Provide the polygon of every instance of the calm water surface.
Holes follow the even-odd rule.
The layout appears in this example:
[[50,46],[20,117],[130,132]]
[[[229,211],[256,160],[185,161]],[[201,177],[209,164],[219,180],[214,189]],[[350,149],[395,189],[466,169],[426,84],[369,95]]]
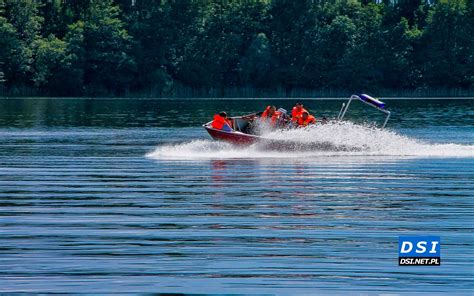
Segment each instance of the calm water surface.
[[[201,126],[220,110],[241,114],[262,109],[271,102],[289,109],[296,101],[196,100],[174,101],[132,100],[3,99],[0,105],[0,292],[84,292],[287,293],[426,292],[452,292],[471,294],[474,290],[474,128],[474,105],[472,100],[391,100],[386,102],[394,115],[386,131],[354,125],[330,125],[313,130],[276,135],[303,141],[320,139],[359,148],[358,152],[318,151],[261,151],[258,147],[238,148],[211,141]],[[399,235],[439,235],[442,241],[442,267],[398,267],[398,247]],[[317,115],[336,116],[342,101],[303,101]],[[365,122],[374,115],[356,105],[349,117],[356,122]]]

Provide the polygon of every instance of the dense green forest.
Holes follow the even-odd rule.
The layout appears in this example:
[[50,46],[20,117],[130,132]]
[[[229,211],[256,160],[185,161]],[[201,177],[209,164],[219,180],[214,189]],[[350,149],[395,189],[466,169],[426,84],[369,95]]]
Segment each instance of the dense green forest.
[[396,1],[344,0],[327,1],[319,0],[250,0],[246,1],[182,0],[0,0],[0,91],[5,95],[95,96],[292,96],[343,95],[361,91],[382,95],[472,95],[474,87],[474,0],[400,0]]

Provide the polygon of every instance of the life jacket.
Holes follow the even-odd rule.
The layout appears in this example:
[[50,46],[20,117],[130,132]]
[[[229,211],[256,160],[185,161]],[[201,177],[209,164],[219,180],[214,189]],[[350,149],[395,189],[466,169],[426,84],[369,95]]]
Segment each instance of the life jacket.
[[299,109],[295,106],[294,108],[293,106],[292,113],[292,121],[296,121],[300,118],[302,117],[302,113],[304,112],[308,112],[307,110],[303,108]]
[[309,114],[305,121],[302,117],[298,118],[297,122],[298,126],[304,127],[302,126],[309,126],[307,125],[316,123],[316,120],[314,116],[310,115]]
[[223,117],[218,114],[217,113],[214,117],[214,119],[211,124],[211,125],[214,129],[223,130],[225,125],[227,124],[230,128],[231,129],[233,129],[233,122],[229,119]]
[[215,129],[221,130],[226,123],[227,123],[226,119],[218,114],[217,113],[214,117],[213,122],[212,120],[211,126]]
[[[276,124],[282,113],[279,111],[275,111],[271,118],[270,119],[271,124],[274,125]],[[269,116],[269,111],[271,108],[271,106],[267,106],[267,107],[263,113],[262,113],[261,117],[263,120],[267,120]]]
[[274,126],[278,121],[279,120],[282,113],[279,111],[275,111],[275,112],[272,117],[271,120],[271,124]]
[[263,113],[262,112],[261,118],[265,120],[266,118],[267,120],[267,118],[269,114],[268,115],[270,108],[271,110],[271,106],[267,106]]

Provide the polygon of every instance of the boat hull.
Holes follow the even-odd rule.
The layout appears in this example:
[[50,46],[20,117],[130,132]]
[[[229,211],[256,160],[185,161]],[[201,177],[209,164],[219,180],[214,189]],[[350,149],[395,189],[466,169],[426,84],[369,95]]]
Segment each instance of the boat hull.
[[287,140],[274,140],[255,135],[245,133],[238,131],[232,131],[230,132],[219,130],[212,128],[211,123],[208,123],[203,126],[213,139],[215,140],[227,142],[235,145],[246,146],[255,144],[259,149],[281,151],[313,151],[317,150],[322,151],[359,151],[360,149],[343,145],[337,146],[328,142],[320,142],[316,140],[312,142],[303,142]]
[[204,127],[211,137],[215,140],[223,141],[238,145],[250,145],[259,142],[261,139],[261,137],[253,135],[245,134],[241,132],[231,131],[233,132],[228,132],[220,130],[215,129],[206,124]]

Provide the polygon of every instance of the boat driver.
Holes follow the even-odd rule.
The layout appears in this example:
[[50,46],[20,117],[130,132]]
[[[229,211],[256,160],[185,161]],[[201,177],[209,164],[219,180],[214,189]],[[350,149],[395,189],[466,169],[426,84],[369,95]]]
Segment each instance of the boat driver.
[[222,130],[228,132],[234,131],[233,130],[231,126],[231,122],[227,117],[227,113],[223,111],[213,117],[215,118],[214,119],[211,124],[212,128],[219,130]]

